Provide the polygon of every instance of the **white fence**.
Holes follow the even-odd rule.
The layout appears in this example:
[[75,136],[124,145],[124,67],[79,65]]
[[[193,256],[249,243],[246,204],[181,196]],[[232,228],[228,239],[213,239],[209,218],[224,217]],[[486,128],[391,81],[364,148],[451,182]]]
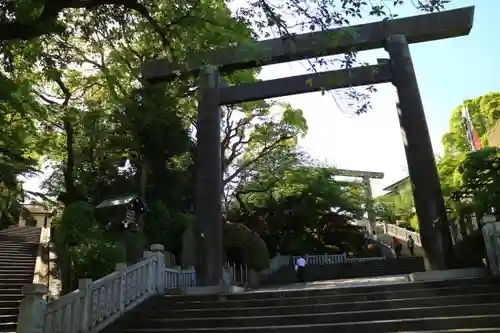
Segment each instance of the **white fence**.
[[129,267],[124,264],[117,264],[116,271],[96,281],[85,279],[80,280],[78,289],[48,304],[42,301],[43,294],[47,292],[47,287],[38,284],[28,285],[22,291],[26,295],[21,304],[17,333],[31,333],[35,332],[52,333],[68,333],[72,332],[87,333],[94,333],[98,332],[121,316],[124,312],[133,308],[151,296],[164,294],[166,289],[190,286],[194,285],[196,277],[193,268],[185,270],[165,268],[164,249],[162,245],[151,245],[151,251],[145,251],[143,260]]
[[[344,254],[334,255],[330,255],[326,254],[322,255],[306,255],[302,257],[305,259],[307,265],[317,265],[338,264],[345,263],[346,261],[347,256],[344,252]],[[295,263],[297,259],[298,259],[302,256],[293,256],[292,259],[293,259],[292,263]]]
[[301,257],[305,259],[307,265],[329,265],[350,263],[368,261],[386,259],[383,257],[357,258],[348,258],[346,254],[330,255],[326,254],[322,255],[314,255],[294,256],[279,255],[270,260],[270,267],[259,274],[266,274],[270,275],[278,270],[284,266],[291,265],[295,263],[297,259]]
[[411,235],[414,240],[416,246],[422,247],[421,243],[420,234],[417,232],[410,231],[408,230],[392,224],[386,224],[384,227],[384,232],[388,235],[392,236],[404,241],[408,240],[408,236],[410,236]]
[[194,267],[191,267],[187,269],[183,270],[179,267],[174,268],[166,268],[165,271],[166,272],[165,277],[165,281],[166,279],[165,285],[167,289],[172,289],[182,287],[192,287],[196,285],[196,273]]

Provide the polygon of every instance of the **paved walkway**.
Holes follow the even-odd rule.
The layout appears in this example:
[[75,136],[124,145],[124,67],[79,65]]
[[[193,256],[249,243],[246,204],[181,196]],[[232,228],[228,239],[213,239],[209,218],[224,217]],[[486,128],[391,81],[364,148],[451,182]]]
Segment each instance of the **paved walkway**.
[[407,283],[412,283],[408,281],[408,275],[399,275],[395,276],[388,276],[365,278],[346,279],[338,280],[331,280],[311,282],[303,283],[299,283],[276,287],[266,287],[248,292],[270,292],[274,291],[278,292],[283,291],[287,291],[311,289],[324,289],[343,288],[367,286],[378,285],[385,285]]
[[[390,245],[392,242],[392,236],[390,236],[386,234],[379,234],[378,236],[380,241],[386,245]],[[406,242],[402,242],[403,246],[402,253],[402,257],[410,257],[410,253],[407,247],[406,246]],[[423,257],[424,255],[423,249],[417,246],[415,246],[415,256]]]
[[390,258],[394,258],[395,256],[394,252],[393,251],[389,246],[384,243],[380,241],[378,241],[370,240],[371,243],[376,243],[380,246],[381,250],[381,255],[384,257]]

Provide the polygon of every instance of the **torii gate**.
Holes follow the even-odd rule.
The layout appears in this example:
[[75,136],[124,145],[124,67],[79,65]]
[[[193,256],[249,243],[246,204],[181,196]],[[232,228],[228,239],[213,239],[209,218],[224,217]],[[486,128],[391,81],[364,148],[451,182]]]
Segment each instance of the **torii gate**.
[[[376,221],[376,217],[373,210],[373,198],[372,189],[370,181],[372,179],[384,179],[384,173],[380,172],[361,171],[357,170],[339,169],[335,169],[335,175],[338,176],[357,178],[362,178],[361,184],[362,184],[364,190],[365,200],[364,204],[365,206],[365,210],[367,214],[369,223],[369,232],[371,233],[375,228]],[[354,182],[346,181],[346,183],[351,184]]]
[[[205,246],[203,250],[206,258],[204,283],[208,285],[219,285],[222,275],[221,267],[223,259],[222,242],[222,227],[220,222],[222,183],[221,175],[220,118],[219,106],[257,100],[323,90],[390,82],[396,87],[399,99],[398,112],[405,148],[423,247],[426,253],[427,267],[431,269],[444,269],[451,266],[453,257],[453,247],[433,151],[422,102],[408,44],[468,35],[473,25],[474,6],[459,9],[323,31],[308,33],[261,41],[252,41],[222,50],[205,53],[194,54],[188,62],[179,64],[172,63],[167,59],[156,59],[145,63],[142,68],[143,79],[150,83],[171,80],[180,75],[199,75],[200,93],[199,97],[197,143],[198,147],[196,211],[198,224],[205,236]],[[376,65],[290,77],[220,88],[219,74],[238,70],[317,57],[335,55],[353,51],[362,51],[384,47],[391,59]]]

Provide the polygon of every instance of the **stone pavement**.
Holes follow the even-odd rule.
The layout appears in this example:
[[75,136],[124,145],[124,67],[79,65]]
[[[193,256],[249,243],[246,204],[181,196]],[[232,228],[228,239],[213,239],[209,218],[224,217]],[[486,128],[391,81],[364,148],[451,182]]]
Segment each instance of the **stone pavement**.
[[[392,236],[385,234],[378,234],[378,235],[380,242],[385,243],[383,244],[390,245],[392,242]],[[410,257],[410,254],[408,249],[406,246],[406,242],[402,242],[403,245],[402,254],[403,257]],[[424,256],[424,252],[422,248],[417,246],[415,246],[415,256],[422,257]]]
[[265,292],[276,291],[275,292],[314,289],[324,289],[343,288],[367,286],[386,285],[394,284],[411,283],[408,279],[408,275],[398,275],[396,276],[387,276],[364,278],[345,279],[337,280],[330,280],[291,284],[283,286],[267,287],[249,291],[251,293]]

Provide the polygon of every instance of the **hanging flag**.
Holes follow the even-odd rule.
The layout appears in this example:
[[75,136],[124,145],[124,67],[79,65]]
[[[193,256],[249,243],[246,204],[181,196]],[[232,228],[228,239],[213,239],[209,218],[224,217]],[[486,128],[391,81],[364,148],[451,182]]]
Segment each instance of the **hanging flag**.
[[462,118],[466,131],[467,138],[470,145],[473,151],[476,151],[482,149],[482,145],[476,130],[470,118],[470,116],[468,110],[466,106],[465,105],[462,109]]

